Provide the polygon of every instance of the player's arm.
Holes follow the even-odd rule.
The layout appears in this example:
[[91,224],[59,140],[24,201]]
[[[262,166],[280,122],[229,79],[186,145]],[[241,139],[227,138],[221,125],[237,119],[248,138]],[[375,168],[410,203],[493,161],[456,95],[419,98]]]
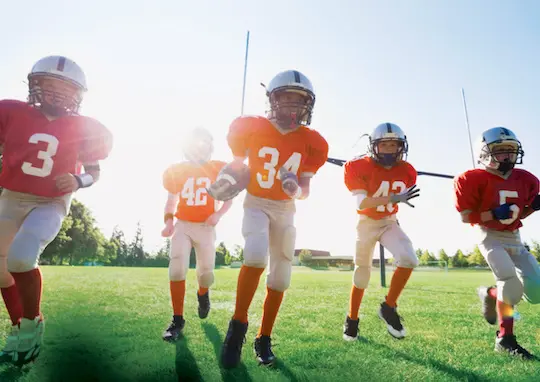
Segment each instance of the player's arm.
[[[297,182],[297,187],[292,196],[293,197],[299,200],[303,200],[309,198],[310,190],[311,180],[320,168],[325,164],[328,157],[329,146],[326,140],[321,135],[314,131],[312,131],[312,137],[306,162],[304,163],[302,172],[298,178]],[[282,179],[282,186],[286,187],[283,181],[283,176]],[[290,187],[291,191],[294,187]]]

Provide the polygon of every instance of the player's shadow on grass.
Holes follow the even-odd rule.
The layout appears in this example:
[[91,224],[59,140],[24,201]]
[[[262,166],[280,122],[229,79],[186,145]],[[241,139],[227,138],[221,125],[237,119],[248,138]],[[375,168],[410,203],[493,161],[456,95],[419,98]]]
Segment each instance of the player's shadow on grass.
[[384,344],[378,343],[364,337],[359,337],[359,342],[367,344],[371,347],[382,349],[389,353],[388,358],[394,359],[398,357],[410,362],[415,363],[421,366],[429,366],[439,371],[459,380],[463,380],[481,382],[489,382],[491,380],[476,373],[471,371],[460,370],[440,361],[428,358],[415,357],[397,350]]
[[176,358],[175,362],[178,379],[179,382],[190,381],[203,381],[202,377],[195,358],[191,352],[188,347],[188,341],[185,336],[181,336],[175,343],[176,347]]
[[[253,381],[249,375],[245,366],[242,361],[235,369],[225,369],[221,364],[221,348],[223,343],[223,339],[215,325],[204,322],[202,326],[206,336],[213,345],[216,356],[216,360],[219,365],[222,378],[223,382],[230,382]],[[245,344],[244,347],[245,350]]]
[[27,365],[22,368],[17,367],[7,362],[2,361],[0,365],[0,381],[11,381],[15,382],[24,377],[30,369]]
[[407,286],[407,290],[414,290],[422,292],[427,292],[439,294],[449,294],[467,296],[475,296],[475,294],[474,293],[466,292],[462,292],[450,291],[443,289],[435,289],[427,287],[413,286]]
[[278,370],[286,377],[287,377],[289,381],[294,382],[300,382],[300,381],[288,367],[284,364],[282,360],[278,359],[277,359],[275,363],[274,368]]
[[39,367],[40,380],[45,381],[75,381],[79,382],[92,381],[109,381],[114,382],[126,380],[126,374],[119,372],[116,368],[111,353],[106,345],[98,343],[92,335],[87,333],[79,333],[69,337],[64,336],[52,337],[46,338],[42,351],[32,368]]

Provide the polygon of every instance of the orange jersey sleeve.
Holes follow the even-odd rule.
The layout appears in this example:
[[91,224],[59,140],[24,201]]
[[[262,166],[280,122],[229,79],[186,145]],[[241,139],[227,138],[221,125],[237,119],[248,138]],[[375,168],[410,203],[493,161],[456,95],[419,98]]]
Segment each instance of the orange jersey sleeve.
[[227,163],[220,161],[210,161],[202,165],[198,165],[187,162],[176,164],[168,168],[165,172],[163,182],[166,189],[170,192],[175,194],[179,194],[179,202],[175,216],[181,220],[193,222],[203,222],[216,211],[217,202],[213,198],[209,196],[206,190],[216,179],[219,172]]
[[328,154],[329,148],[327,141],[317,132],[313,130],[309,130],[310,134],[310,139],[308,145],[307,152],[307,156],[303,165],[302,173],[299,174],[300,177],[313,177],[317,172],[326,162],[328,158]]
[[367,162],[361,158],[355,158],[351,160],[346,162],[344,166],[344,179],[346,187],[352,192],[354,191],[363,190],[368,191],[369,187],[367,177],[369,174],[365,167]]
[[248,155],[248,151],[251,139],[254,135],[257,121],[257,117],[246,116],[248,117],[240,117],[236,119],[231,123],[227,137],[228,144],[234,156],[245,157]]

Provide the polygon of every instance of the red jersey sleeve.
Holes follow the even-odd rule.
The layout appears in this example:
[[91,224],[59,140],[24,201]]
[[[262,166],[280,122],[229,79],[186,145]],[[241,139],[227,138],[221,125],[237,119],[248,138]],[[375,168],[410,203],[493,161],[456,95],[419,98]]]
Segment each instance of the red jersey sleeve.
[[81,148],[79,155],[79,160],[83,163],[93,162],[106,159],[108,157],[113,145],[113,137],[111,132],[102,124],[96,120],[88,117],[76,117],[81,119],[82,128],[84,132]]
[[538,178],[534,175],[532,173],[528,173],[529,183],[529,191],[527,200],[526,205],[530,205],[533,201],[535,197],[539,194],[540,190],[540,182]]
[[310,177],[314,176],[321,167],[325,164],[328,156],[329,147],[327,141],[317,132],[311,129],[311,133],[308,150],[308,155],[303,166],[302,172],[299,176],[306,177]]
[[180,193],[184,183],[183,176],[183,168],[184,168],[183,164],[179,163],[180,164],[175,164],[166,169],[163,175],[163,186],[169,193],[176,194]]
[[349,190],[349,191],[362,190],[368,191],[369,187],[367,177],[367,173],[365,170],[364,165],[365,161],[361,159],[354,159],[345,163],[344,170],[344,178],[345,184]]
[[407,171],[408,175],[407,188],[409,188],[416,184],[417,180],[417,172],[416,170],[410,163],[406,162],[407,164]]
[[239,117],[231,123],[227,137],[228,144],[231,149],[234,156],[242,157],[246,157],[248,154],[249,141],[252,134],[254,130],[254,124],[253,117]]
[[13,114],[20,110],[24,107],[29,107],[26,103],[20,101],[14,100],[0,100],[0,145],[4,144],[7,131],[10,120],[13,118]]
[[458,212],[462,212],[466,210],[475,211],[478,209],[480,202],[480,183],[478,178],[473,171],[468,171],[454,178],[454,188],[455,206]]

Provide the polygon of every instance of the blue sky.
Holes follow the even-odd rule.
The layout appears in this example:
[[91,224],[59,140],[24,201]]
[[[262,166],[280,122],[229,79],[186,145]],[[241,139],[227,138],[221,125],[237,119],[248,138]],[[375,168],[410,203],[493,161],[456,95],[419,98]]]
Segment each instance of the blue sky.
[[[13,2],[3,8],[5,17],[0,27],[3,43],[0,98],[25,98],[27,90],[23,82],[33,63],[42,56],[60,53],[76,60],[85,70],[90,85],[81,111],[104,122],[115,133],[115,149],[103,166],[103,177],[95,187],[80,191],[77,197],[89,206],[106,236],[117,223],[131,238],[138,220],[143,226],[146,246],[150,251],[161,244],[162,213],[166,195],[161,185],[161,174],[168,165],[180,159],[179,145],[184,131],[198,125],[207,127],[216,137],[215,159],[231,160],[225,139],[229,123],[240,113],[246,29],[251,31],[245,113],[260,114],[265,112],[265,96],[259,82],[267,83],[278,71],[295,68],[311,78],[317,98],[312,126],[329,141],[331,156],[348,158],[365,147],[364,140],[354,150],[351,145],[363,133],[370,132],[378,123],[389,121],[399,124],[407,134],[410,147],[409,160],[418,170],[456,174],[472,167],[460,91],[465,88],[473,140],[486,128],[503,125],[515,132],[525,148],[524,168],[540,176],[540,155],[533,144],[540,139],[538,124],[540,117],[540,52],[540,3],[533,1],[346,1],[326,2],[304,1],[232,1],[227,4],[210,1],[133,1],[124,6],[112,1],[39,1]],[[311,198],[298,203],[297,223],[298,231],[297,246],[329,250],[334,254],[353,254],[356,218],[353,201],[343,183],[341,168],[326,164],[314,179]],[[417,247],[454,252],[457,248],[470,249],[476,244],[472,228],[461,223],[453,205],[451,180],[419,177],[420,196],[414,209],[402,206],[399,221]],[[242,196],[218,226],[218,239],[230,244],[241,243]],[[524,239],[540,238],[540,215],[529,216],[521,233]]]

